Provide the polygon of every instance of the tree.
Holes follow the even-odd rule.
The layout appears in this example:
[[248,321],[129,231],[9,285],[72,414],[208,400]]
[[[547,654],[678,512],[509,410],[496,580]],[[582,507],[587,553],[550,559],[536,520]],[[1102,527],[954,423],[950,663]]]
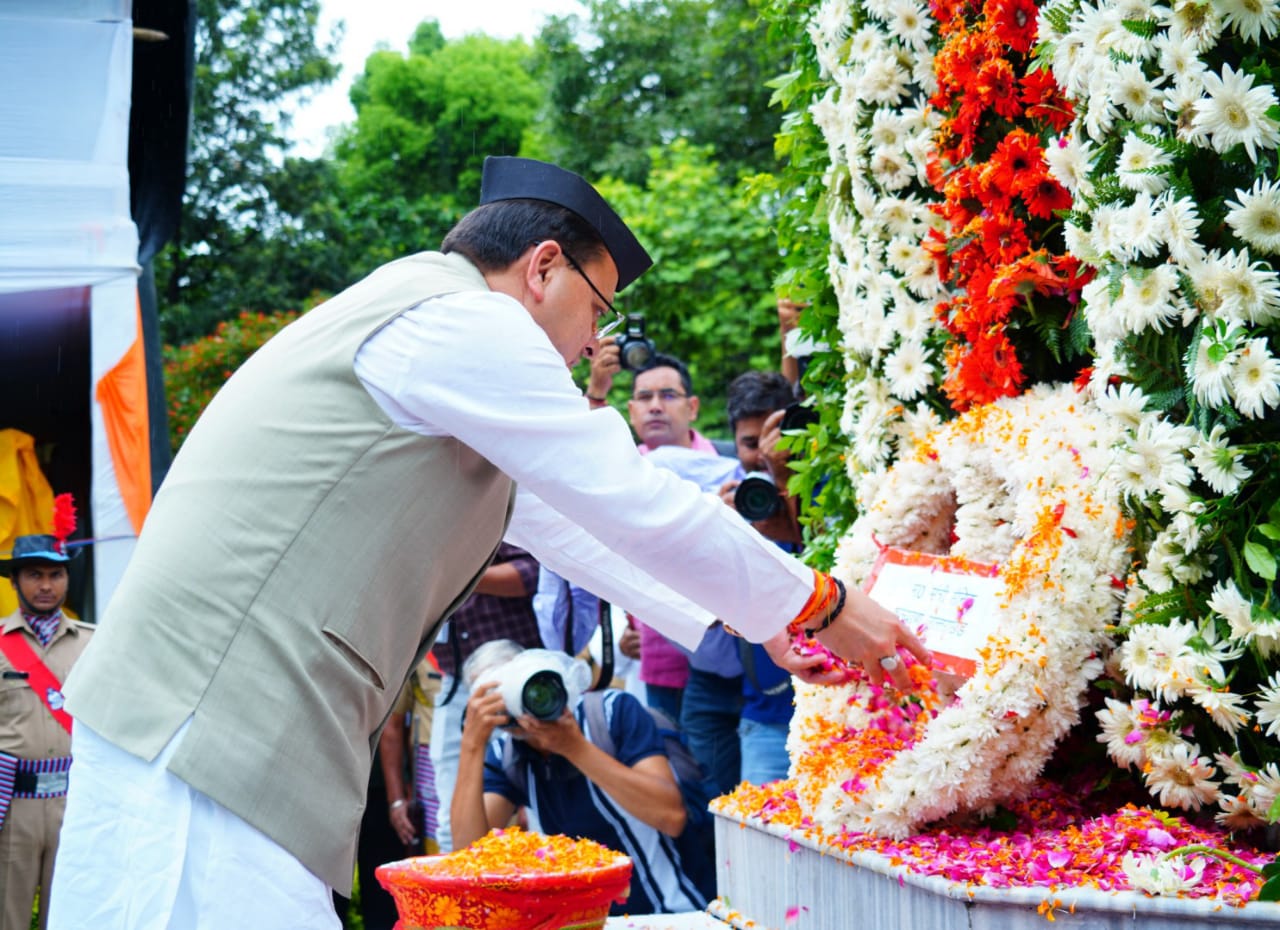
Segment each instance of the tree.
[[165,339],[170,342],[208,331],[218,320],[232,315],[241,307],[274,304],[287,289],[254,260],[274,232],[274,214],[269,185],[287,145],[284,135],[288,124],[286,105],[335,78],[338,68],[332,61],[337,36],[318,44],[316,33],[321,0],[198,0],[193,114],[188,181],[178,237],[156,260],[157,287],[164,296],[161,323]]
[[407,57],[388,50],[371,55],[351,94],[358,120],[336,145],[336,158],[344,189],[354,195],[404,196],[407,200],[442,199],[473,206],[478,199],[483,156],[518,153],[526,130],[532,122],[543,93],[532,74],[531,48],[520,39],[505,41],[473,34],[456,41],[444,41],[434,20],[419,26]]
[[612,179],[598,185],[655,259],[655,266],[618,297],[621,310],[645,315],[647,333],[660,351],[676,355],[688,363],[702,404],[699,428],[726,436],[725,393],[731,379],[747,369],[775,369],[779,363],[777,316],[772,281],[781,266],[770,217],[759,202],[752,203],[749,184],[724,185],[721,168],[709,146],[695,146],[682,140],[646,153],[653,164],[644,188]]
[[588,0],[589,23],[575,16],[551,18],[538,37],[538,71],[549,91],[532,147],[544,157],[592,178],[610,174],[634,184],[643,184],[650,166],[650,149],[681,138],[714,147],[722,175],[732,183],[740,173],[773,170],[773,142],[780,116],[768,108],[769,92],[764,84],[778,72],[758,17],[756,0]]

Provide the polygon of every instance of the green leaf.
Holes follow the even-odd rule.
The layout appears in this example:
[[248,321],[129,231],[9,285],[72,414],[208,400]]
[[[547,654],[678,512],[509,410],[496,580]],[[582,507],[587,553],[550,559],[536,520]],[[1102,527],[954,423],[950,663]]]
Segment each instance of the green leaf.
[[1265,537],[1272,540],[1280,540],[1280,526],[1273,523],[1265,523],[1257,526],[1258,532]]
[[1276,581],[1276,560],[1271,551],[1261,544],[1253,541],[1247,541],[1243,548],[1243,554],[1248,567],[1257,575],[1268,581]]
[[1280,879],[1274,878],[1265,883],[1260,890],[1258,896],[1257,900],[1262,901],[1280,901]]

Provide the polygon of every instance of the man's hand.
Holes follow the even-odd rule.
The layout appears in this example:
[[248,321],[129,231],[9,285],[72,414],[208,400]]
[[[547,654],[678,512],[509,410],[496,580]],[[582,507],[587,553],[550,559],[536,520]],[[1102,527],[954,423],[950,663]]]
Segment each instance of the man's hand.
[[390,808],[389,815],[390,822],[396,834],[403,845],[411,846],[417,842],[417,833],[409,815],[410,802],[394,803]]
[[614,378],[621,370],[620,354],[615,336],[609,335],[600,340],[596,350],[591,358],[589,379],[586,391],[588,398],[606,398],[612,387]]
[[618,642],[618,651],[625,657],[635,660],[641,659],[641,637],[639,631],[634,627],[628,624]]
[[588,742],[579,727],[571,709],[566,707],[561,716],[555,720],[540,720],[528,715],[520,717],[518,722],[526,743],[535,750],[571,758],[576,750]]
[[467,703],[462,739],[462,750],[478,751],[482,756],[495,729],[509,724],[511,720],[496,682],[486,682],[477,686]]
[[816,653],[803,653],[785,629],[762,644],[775,664],[792,675],[809,684],[826,685],[837,685],[847,680],[847,674],[839,668],[824,668],[828,660],[823,655]]
[[852,585],[848,590],[844,608],[829,626],[816,634],[816,638],[831,651],[848,662],[861,664],[873,684],[882,686],[888,678],[898,690],[913,691],[914,686],[908,674],[901,650],[905,650],[926,666],[932,666],[932,656],[919,639],[903,625],[897,616]]
[[789,466],[790,453],[778,445],[782,437],[781,423],[786,413],[785,408],[769,415],[762,425],[758,443],[768,471],[779,488],[784,492],[791,474]]

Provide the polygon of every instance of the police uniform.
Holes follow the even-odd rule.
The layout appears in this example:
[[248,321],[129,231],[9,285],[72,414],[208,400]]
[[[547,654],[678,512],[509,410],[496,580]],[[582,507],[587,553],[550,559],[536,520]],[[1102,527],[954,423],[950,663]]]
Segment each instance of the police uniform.
[[[4,759],[0,766],[0,808],[4,808],[4,796],[12,792],[0,832],[0,930],[28,930],[37,888],[50,889],[54,860],[65,804],[66,780],[70,757],[70,734],[54,717],[20,671],[0,651],[0,754],[17,760]],[[58,681],[63,681],[91,638],[91,627],[63,616],[48,647],[43,646],[20,610],[6,617],[0,635],[21,636]],[[40,927],[46,926],[47,893],[41,899]],[[50,695],[52,707],[61,707],[60,694]]]

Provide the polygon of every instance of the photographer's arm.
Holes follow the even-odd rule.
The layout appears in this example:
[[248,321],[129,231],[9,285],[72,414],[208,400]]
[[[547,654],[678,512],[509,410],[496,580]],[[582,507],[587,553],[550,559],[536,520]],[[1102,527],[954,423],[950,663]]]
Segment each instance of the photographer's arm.
[[493,684],[487,683],[478,687],[469,700],[466,708],[456,783],[450,809],[450,829],[454,848],[459,849],[486,835],[490,829],[507,823],[515,810],[515,804],[499,794],[484,791],[484,766],[486,750],[494,729],[508,719],[503,699]]
[[616,336],[610,335],[600,340],[597,348],[591,359],[589,379],[585,394],[592,409],[606,406],[608,392],[611,390],[614,378],[621,369],[620,353],[616,343]]
[[804,541],[799,519],[799,501],[787,491],[787,487],[791,474],[788,451],[779,447],[779,441],[782,437],[781,424],[786,411],[779,410],[770,415],[762,426],[759,442],[767,468],[777,488],[784,506],[771,518],[754,524],[763,535],[776,541],[799,544]]
[[405,782],[405,752],[408,736],[404,712],[396,710],[389,717],[379,740],[379,759],[385,783],[389,820],[401,843],[408,846],[415,842],[417,832],[409,814],[409,803],[413,800],[411,788]]
[[677,836],[683,831],[687,818],[682,796],[666,757],[662,755],[647,756],[629,767],[608,754],[587,739],[568,711],[557,721],[538,721],[532,718],[521,718],[521,726],[530,745],[537,749],[564,756],[580,771],[631,815],[668,836]]

